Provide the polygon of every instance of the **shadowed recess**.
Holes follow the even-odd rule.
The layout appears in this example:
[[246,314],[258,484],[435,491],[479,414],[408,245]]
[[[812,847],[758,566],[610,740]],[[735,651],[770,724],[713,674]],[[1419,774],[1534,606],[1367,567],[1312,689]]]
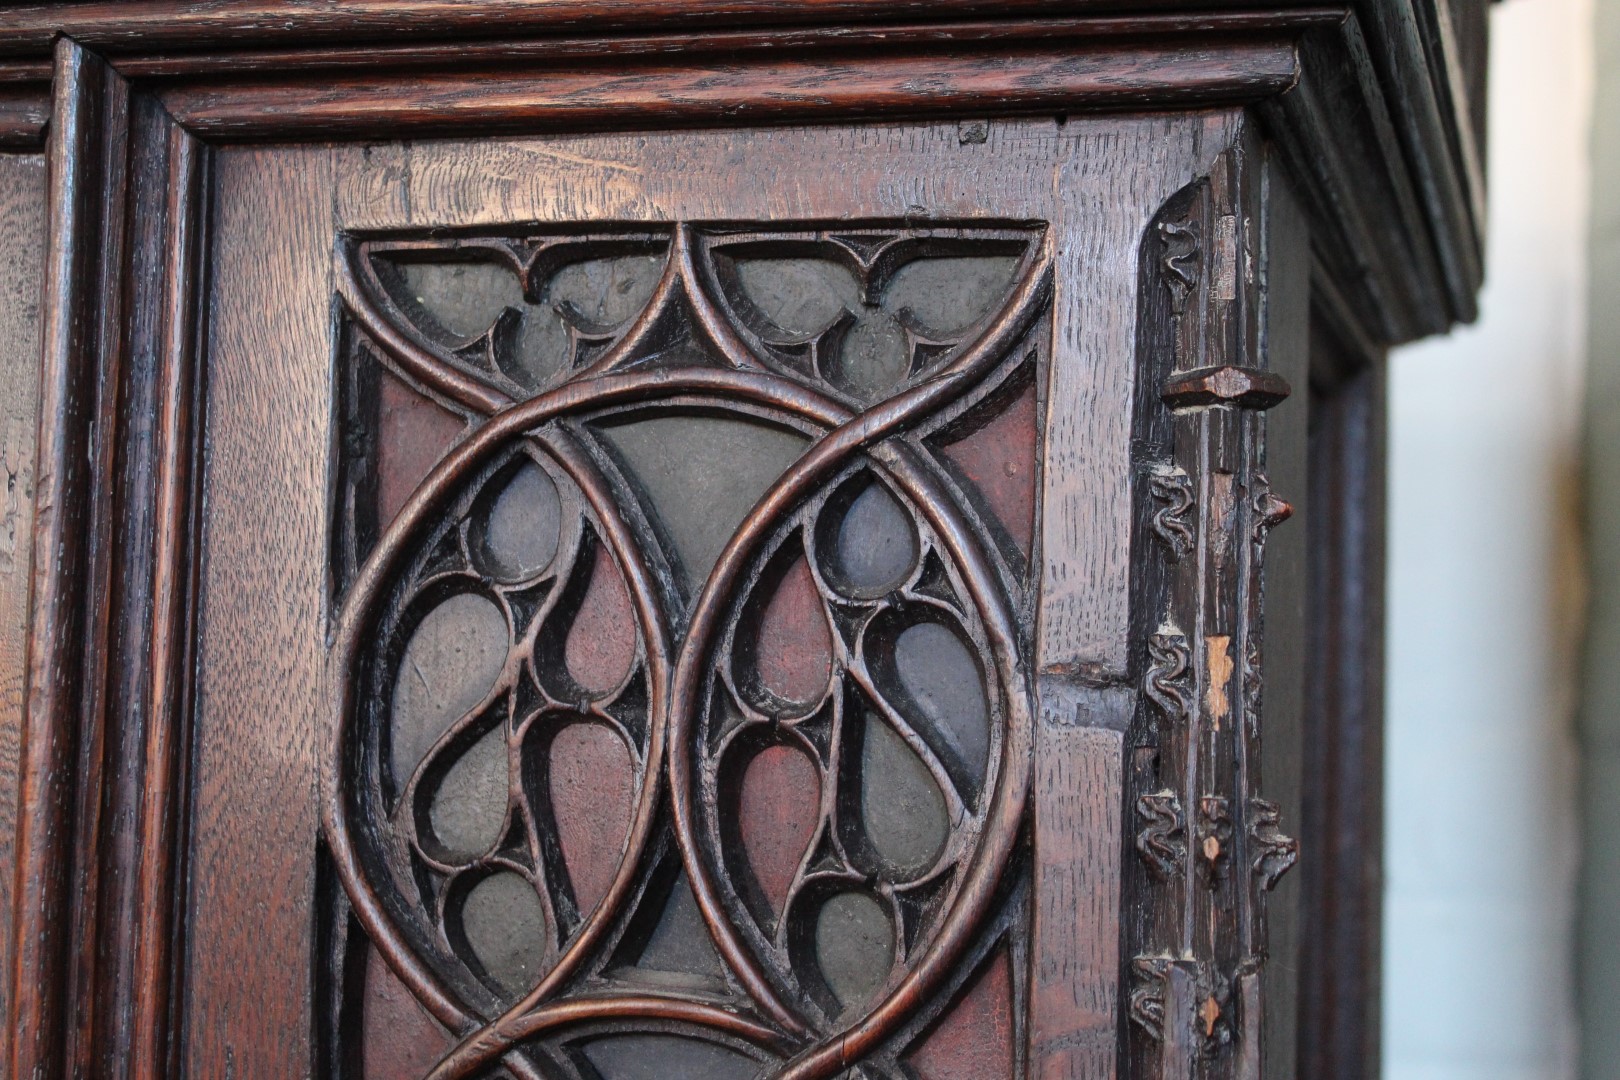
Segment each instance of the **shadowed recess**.
[[546,918],[543,907],[533,885],[519,874],[509,871],[499,871],[479,880],[467,893],[459,909],[462,935],[478,964],[507,996],[514,997],[528,989],[538,978],[545,953]]
[[[823,526],[823,564],[831,582],[845,594],[866,597],[880,595],[898,587],[909,577],[919,554],[916,532],[905,510],[883,484],[874,481],[870,483],[845,506],[830,530]],[[834,499],[823,512],[837,514],[838,500]]]
[[608,890],[621,860],[631,816],[635,780],[630,752],[619,735],[603,724],[572,723],[556,733],[551,742],[547,763],[552,815],[576,905],[582,915],[589,913]]
[[758,752],[744,767],[738,811],[741,840],[751,870],[775,918],[780,918],[799,865],[819,823],[820,778],[814,763],[803,751],[788,745],[772,745]]
[[895,672],[903,692],[900,701],[893,702],[941,759],[962,769],[973,781],[973,791],[982,783],[987,768],[990,743],[990,717],[980,669],[972,651],[955,631],[937,622],[920,622],[902,631],[894,645]]
[[860,821],[865,838],[880,861],[880,873],[891,880],[910,880],[932,866],[945,846],[950,825],[944,797],[934,777],[918,754],[878,714],[867,713],[862,727],[859,790]]
[[811,704],[825,695],[832,670],[832,638],[821,597],[807,562],[800,554],[773,583],[768,575],[760,584],[761,593],[774,584],[759,614],[752,652],[754,673],[762,687],[780,699],[800,704]]
[[599,1080],[751,1080],[760,1070],[759,1063],[731,1049],[704,1041],[667,1035],[628,1035],[594,1040],[584,1045],[581,1052]]
[[360,1042],[362,1063],[361,1076],[366,1080],[396,1080],[400,1077],[426,1075],[453,1043],[449,1034],[438,1024],[394,973],[380,952],[368,944],[364,946],[366,956]]
[[500,609],[488,598],[464,592],[448,598],[432,609],[420,622],[403,651],[392,696],[391,728],[392,762],[395,781],[402,786],[435,741],[455,721],[478,705],[494,686],[506,663],[509,645],[506,620]]
[[561,505],[555,483],[540,467],[525,459],[516,469],[497,478],[495,495],[483,507],[483,519],[477,531],[476,551],[480,568],[497,580],[507,582],[521,581],[545,569],[556,555],[560,541]]
[[415,390],[384,368],[378,375],[378,415],[375,439],[377,522],[379,529],[386,530],[415,489],[460,437],[466,427],[466,421]]
[[814,938],[817,964],[829,988],[847,1016],[866,1005],[887,981],[894,962],[894,928],[886,909],[866,892],[849,891],[834,895],[825,902],[817,913]]
[[570,675],[576,683],[593,694],[605,694],[619,686],[629,673],[635,658],[638,639],[635,619],[626,587],[618,568],[605,548],[597,547],[590,581],[566,638],[565,663]]
[[1032,381],[1016,398],[974,430],[940,446],[940,450],[968,484],[980,503],[992,514],[1027,560],[1032,552],[1037,465],[1037,433],[1035,388]]
[[966,990],[907,1057],[906,1062],[920,1080],[1011,1080],[1014,1066],[1012,977],[1008,955],[1001,950],[978,972]]
[[509,800],[508,748],[504,722],[486,733],[463,752],[443,777],[433,795],[430,816],[433,835],[455,859],[468,859],[486,851],[498,840],[504,827]]
[[686,876],[683,870],[676,877],[649,937],[634,967],[644,973],[659,973],[681,977],[678,981],[689,982],[694,979],[703,984],[724,985],[724,970]]
[[674,547],[674,555],[689,594],[701,586],[730,537],[771,484],[803,451],[809,440],[797,433],[751,421],[704,415],[665,415],[598,427],[648,502],[648,509]]

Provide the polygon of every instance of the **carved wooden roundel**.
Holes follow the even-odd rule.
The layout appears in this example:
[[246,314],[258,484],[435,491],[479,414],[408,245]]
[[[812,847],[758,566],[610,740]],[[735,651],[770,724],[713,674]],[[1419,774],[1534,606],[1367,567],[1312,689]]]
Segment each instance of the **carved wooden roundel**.
[[333,653],[335,736],[326,773],[326,840],[357,925],[398,983],[449,1033],[420,1070],[438,1079],[504,1071],[525,1077],[992,1077],[1016,1070],[1014,963],[1026,919],[1020,839],[1032,752],[1025,588],[1032,547],[1038,399],[1050,294],[1047,235],[1037,224],[714,226],[347,238],[340,254],[345,440],[333,550],[340,615]]

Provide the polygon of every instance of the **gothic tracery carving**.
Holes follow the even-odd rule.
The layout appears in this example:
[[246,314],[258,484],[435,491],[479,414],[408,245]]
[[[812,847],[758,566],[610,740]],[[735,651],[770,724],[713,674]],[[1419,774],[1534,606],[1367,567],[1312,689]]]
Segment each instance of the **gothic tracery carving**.
[[[586,1021],[618,1032],[669,1024],[789,1078],[832,1077],[855,1057],[904,1053],[892,1039],[962,978],[968,950],[998,902],[1023,815],[1031,725],[1012,559],[953,490],[934,443],[1039,356],[1050,281],[1040,228],[737,229],[679,226],[660,231],[351,240],[342,255],[343,297],[356,339],[402,379],[470,417],[472,427],[369,541],[357,536],[335,650],[336,738],[326,775],[326,839],[359,924],[404,984],[459,1040],[431,1076],[470,1077],[497,1060],[521,1077],[572,1067],[547,1041]],[[730,460],[775,461],[729,533],[670,499],[637,424],[729,418]],[[659,954],[684,903],[695,914],[692,962]],[[474,638],[436,636],[450,606],[489,629]],[[741,809],[756,789],[793,808],[775,821]],[[441,669],[477,683],[458,699],[430,683]],[[524,953],[516,927],[542,944]],[[896,806],[885,790],[909,784]]]

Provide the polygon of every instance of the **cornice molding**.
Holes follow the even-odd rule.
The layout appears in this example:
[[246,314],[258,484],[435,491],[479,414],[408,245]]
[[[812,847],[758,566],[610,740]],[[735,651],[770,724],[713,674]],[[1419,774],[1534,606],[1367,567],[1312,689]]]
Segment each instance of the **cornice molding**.
[[154,94],[181,125],[206,141],[293,138],[352,138],[928,117],[941,112],[1002,115],[1208,107],[1254,107],[1289,161],[1316,216],[1320,260],[1372,319],[1371,333],[1390,344],[1433,333],[1474,316],[1481,269],[1482,182],[1467,79],[1456,68],[1453,14],[1428,0],[1367,0],[1327,6],[1274,0],[1263,8],[1221,0],[1068,0],[930,0],[666,0],[656,4],[589,0],[358,0],[331,4],[149,1],[36,5],[10,9],[1,26],[0,146],[39,147],[49,118],[49,44],[63,34],[101,56],[140,93]]

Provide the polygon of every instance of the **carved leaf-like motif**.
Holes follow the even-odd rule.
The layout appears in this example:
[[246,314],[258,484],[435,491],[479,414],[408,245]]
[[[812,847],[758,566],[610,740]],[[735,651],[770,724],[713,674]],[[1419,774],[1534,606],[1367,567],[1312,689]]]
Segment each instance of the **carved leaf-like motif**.
[[457,1039],[431,1077],[475,1077],[496,1064],[520,1078],[638,1076],[663,1059],[705,1061],[718,1074],[832,1078],[860,1059],[887,1076],[978,962],[970,948],[1004,900],[1029,785],[1030,705],[1013,567],[995,540],[1008,526],[980,516],[937,451],[1008,401],[1028,425],[1049,297],[1046,238],[1039,227],[747,231],[676,226],[665,231],[352,240],[342,252],[341,290],[356,347],[408,384],[484,419],[421,481],[346,587],[334,653],[335,741],[325,774],[327,844],[358,923],[401,982]]

